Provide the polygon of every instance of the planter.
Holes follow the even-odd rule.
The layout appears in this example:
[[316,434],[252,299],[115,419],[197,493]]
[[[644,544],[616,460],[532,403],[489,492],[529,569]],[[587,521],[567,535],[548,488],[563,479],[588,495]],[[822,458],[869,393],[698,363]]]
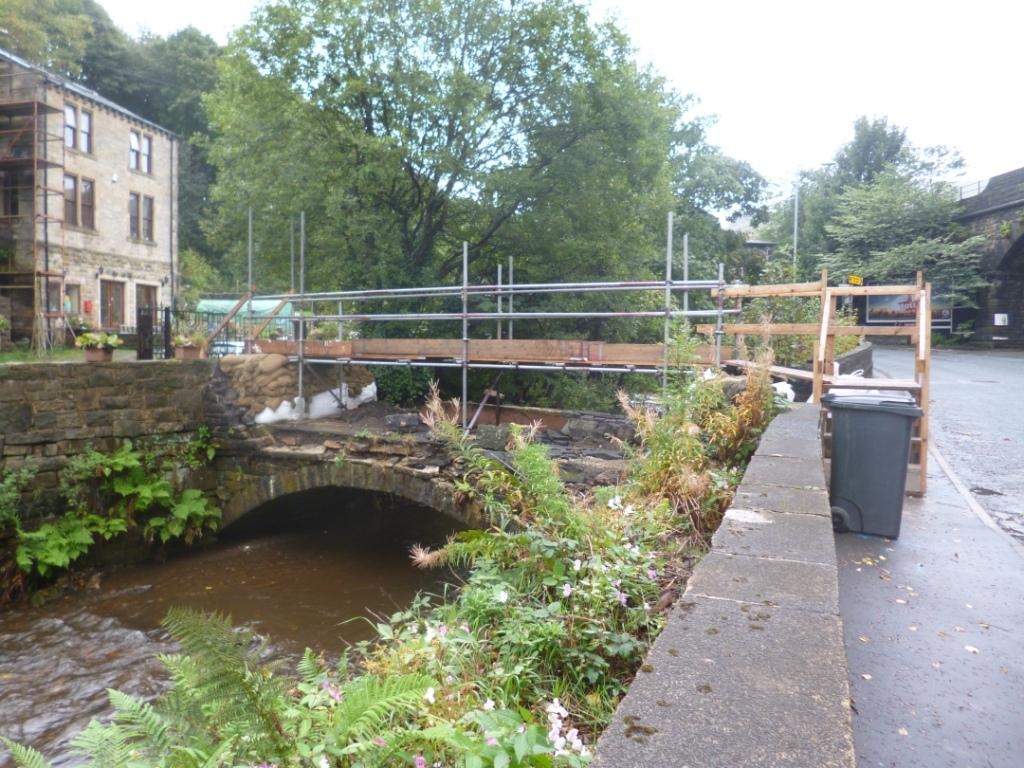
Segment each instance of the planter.
[[112,361],[113,351],[113,347],[87,347],[83,349],[85,362],[108,362]]
[[204,358],[204,351],[202,347],[194,346],[181,346],[174,349],[176,359],[187,360],[192,360]]

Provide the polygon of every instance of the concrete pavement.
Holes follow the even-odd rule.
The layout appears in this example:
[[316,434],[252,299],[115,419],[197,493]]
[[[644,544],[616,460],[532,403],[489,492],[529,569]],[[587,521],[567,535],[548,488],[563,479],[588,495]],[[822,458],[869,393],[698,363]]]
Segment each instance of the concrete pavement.
[[735,768],[753,766],[940,768],[1021,768],[1024,764],[1024,548],[990,519],[936,447],[932,450],[927,497],[906,497],[900,539],[892,540],[849,533],[832,535],[816,431],[817,407],[804,406],[776,419],[763,439],[708,556],[701,562],[596,751],[599,768]]
[[859,767],[938,768],[1019,768],[1024,765],[1024,557],[1021,546],[987,519],[939,452],[933,450],[926,497],[905,499],[901,535],[896,541],[848,533],[835,535],[839,568],[840,602],[853,702],[854,739]]

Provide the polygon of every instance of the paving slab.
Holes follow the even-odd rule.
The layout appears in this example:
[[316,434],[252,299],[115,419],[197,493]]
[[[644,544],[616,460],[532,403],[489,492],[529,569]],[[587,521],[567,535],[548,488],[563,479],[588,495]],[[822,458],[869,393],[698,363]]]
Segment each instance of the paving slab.
[[831,514],[827,491],[824,486],[824,479],[821,487],[799,488],[789,488],[771,484],[749,482],[744,477],[744,481],[734,497],[733,505],[739,508],[813,515],[831,518]]
[[835,547],[832,538],[832,521],[825,516],[763,510],[734,508],[728,509],[722,523],[713,538],[712,547],[717,552],[739,555],[778,558],[827,565],[834,569],[836,565]]
[[767,606],[781,606],[806,610],[835,613],[838,597],[835,566],[789,560],[734,555],[712,551],[701,562],[690,578],[687,595],[715,597],[721,599],[755,603]]
[[778,485],[792,488],[825,489],[826,485],[823,471],[819,462],[809,461],[803,459],[778,456],[766,456],[759,452],[752,457],[744,474],[744,482],[760,485]]
[[596,766],[603,768],[717,768],[799,766],[819,768],[852,768],[855,763],[849,728],[845,656],[842,651],[842,630],[839,618],[831,614],[699,597],[681,601],[619,709],[617,718],[598,742]]

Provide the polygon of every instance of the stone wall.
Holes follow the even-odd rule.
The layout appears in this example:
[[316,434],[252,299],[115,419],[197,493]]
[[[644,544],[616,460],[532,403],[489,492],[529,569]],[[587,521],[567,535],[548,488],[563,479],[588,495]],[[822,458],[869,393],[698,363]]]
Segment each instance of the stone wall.
[[37,484],[44,493],[57,487],[59,473],[70,456],[91,448],[103,451],[114,450],[126,440],[144,441],[154,437],[187,438],[205,421],[205,395],[210,379],[210,360],[191,361],[131,361],[94,364],[66,363],[12,364],[0,366],[0,472],[29,468],[37,471]]

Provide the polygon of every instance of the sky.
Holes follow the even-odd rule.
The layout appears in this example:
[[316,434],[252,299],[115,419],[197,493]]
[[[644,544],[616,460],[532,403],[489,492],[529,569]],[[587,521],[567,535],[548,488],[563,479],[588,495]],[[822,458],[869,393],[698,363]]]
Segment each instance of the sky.
[[[818,169],[852,138],[856,118],[883,118],[904,130],[914,147],[942,145],[960,152],[967,166],[957,182],[967,185],[1024,166],[1024,101],[1020,97],[1019,31],[1024,27],[1024,3],[1010,0],[670,0],[591,0],[592,13],[597,20],[613,15],[632,39],[639,62],[653,66],[674,90],[699,99],[689,116],[716,116],[707,138],[728,156],[745,161],[770,181],[776,194],[789,194],[798,172]],[[133,37],[145,30],[165,36],[191,23],[223,44],[232,29],[245,23],[260,0],[177,0],[167,3],[141,3],[136,0],[99,0],[116,24]]]

